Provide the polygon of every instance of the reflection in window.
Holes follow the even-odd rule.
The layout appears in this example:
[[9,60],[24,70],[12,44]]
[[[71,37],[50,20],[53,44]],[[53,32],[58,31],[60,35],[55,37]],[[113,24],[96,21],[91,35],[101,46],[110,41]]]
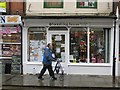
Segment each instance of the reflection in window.
[[46,45],[46,33],[45,28],[41,27],[39,28],[35,27],[37,28],[29,28],[28,33],[29,44],[28,47],[29,54],[28,57],[29,55],[29,60],[27,61],[42,61],[42,58],[44,57],[42,57],[45,45]]

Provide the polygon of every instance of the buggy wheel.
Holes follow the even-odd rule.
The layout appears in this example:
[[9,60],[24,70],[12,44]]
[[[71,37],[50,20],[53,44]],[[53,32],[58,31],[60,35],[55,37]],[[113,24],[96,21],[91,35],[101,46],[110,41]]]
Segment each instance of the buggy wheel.
[[64,75],[60,75],[59,79],[61,80],[59,81],[63,81],[64,79]]
[[59,78],[62,82],[64,79],[64,71],[61,72],[63,73],[61,73]]

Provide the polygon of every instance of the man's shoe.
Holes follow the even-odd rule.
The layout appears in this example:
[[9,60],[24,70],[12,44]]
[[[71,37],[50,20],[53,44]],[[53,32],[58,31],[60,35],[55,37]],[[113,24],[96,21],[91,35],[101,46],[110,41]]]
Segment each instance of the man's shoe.
[[39,80],[44,80],[44,78],[42,78],[38,77]]
[[53,80],[57,80],[56,76],[55,78],[54,76]]

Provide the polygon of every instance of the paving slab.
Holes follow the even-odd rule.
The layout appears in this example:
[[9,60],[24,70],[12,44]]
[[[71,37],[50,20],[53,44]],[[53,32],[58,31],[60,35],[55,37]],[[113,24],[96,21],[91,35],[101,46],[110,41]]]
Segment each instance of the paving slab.
[[59,75],[56,75],[57,79],[58,80],[51,80],[49,75],[44,75],[44,80],[40,80],[38,79],[38,75],[31,75],[27,74],[25,75],[3,75],[3,80],[2,80],[3,82],[2,83],[3,87],[25,87],[23,88],[28,87],[26,88],[31,87],[39,87],[43,88],[48,87],[61,88],[65,87],[63,88],[79,88],[79,89],[80,90],[80,88],[85,88],[83,89],[88,88],[89,88],[89,90],[92,88],[92,89],[93,90],[93,88],[102,88],[102,89],[103,90],[103,88],[107,88],[108,89],[112,88],[113,89],[114,87],[114,90],[116,89],[120,90],[120,77],[116,77],[113,81],[113,77],[111,76],[101,75],[103,76],[93,75],[64,75],[64,79],[62,82],[59,78]]

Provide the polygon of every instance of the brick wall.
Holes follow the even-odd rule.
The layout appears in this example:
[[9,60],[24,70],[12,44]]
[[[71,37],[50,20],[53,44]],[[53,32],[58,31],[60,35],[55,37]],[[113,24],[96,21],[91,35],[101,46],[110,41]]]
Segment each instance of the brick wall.
[[19,0],[19,2],[7,2],[7,14],[14,15],[18,14],[19,15],[24,16],[25,14],[25,10],[26,6],[24,1],[23,3],[23,0]]

